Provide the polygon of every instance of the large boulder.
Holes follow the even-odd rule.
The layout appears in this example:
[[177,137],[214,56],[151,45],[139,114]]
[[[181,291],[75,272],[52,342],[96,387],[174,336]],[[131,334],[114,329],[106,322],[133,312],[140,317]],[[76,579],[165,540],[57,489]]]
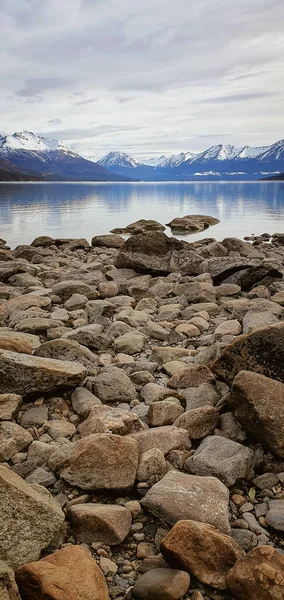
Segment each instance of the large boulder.
[[144,507],[166,524],[172,526],[178,521],[183,520],[192,520],[210,524],[226,534],[230,533],[229,514],[228,509],[229,495],[229,491],[219,480],[214,477],[200,477],[179,472],[171,471],[166,474],[163,478],[150,489],[141,501]]
[[23,396],[35,392],[45,392],[60,388],[75,386],[81,383],[88,372],[85,367],[78,363],[66,361],[61,361],[54,359],[44,358],[2,350],[0,350],[0,393],[15,393]]
[[243,557],[243,551],[235,541],[229,536],[222,533],[212,526],[202,523],[190,520],[184,520],[176,523],[161,543],[161,551],[168,564],[177,566],[193,575],[200,581],[205,584],[218,589],[225,589],[226,585],[225,576],[234,565],[238,559]]
[[239,257],[233,256],[210,258],[204,261],[201,266],[202,272],[206,273],[210,273],[213,279],[214,285],[219,285],[224,281],[229,282],[228,279],[232,274],[248,268],[258,266],[259,262],[258,260]]
[[233,384],[230,399],[230,404],[236,417],[246,430],[262,443],[263,443],[275,454],[284,459],[284,384],[259,374],[248,371],[241,371],[235,378]]
[[207,436],[202,442],[192,456],[186,460],[185,464],[190,473],[201,476],[214,476],[221,480],[228,487],[233,486],[238,478],[246,478],[249,474],[252,463],[253,453],[250,449],[232,440],[223,437],[215,436]]
[[170,262],[171,260],[171,255],[174,250],[181,251],[184,246],[183,242],[179,241],[174,238],[170,238],[161,232],[149,232],[137,234],[131,237],[127,240],[121,248],[115,261],[116,268],[131,268],[138,272],[155,273],[167,273],[171,272]]
[[61,477],[70,484],[88,490],[106,490],[113,491],[130,489],[134,485],[138,464],[138,446],[137,442],[129,437],[125,437],[104,433],[99,433],[90,435],[57,450],[49,459],[49,463],[51,467],[60,472]]
[[59,504],[49,493],[46,489],[40,486],[27,484],[22,478],[3,466],[0,466],[0,558],[14,568],[30,561],[39,559],[41,551],[48,546],[64,521],[64,515]]
[[122,506],[117,505],[97,504],[88,503],[86,504],[80,504],[72,506],[69,511],[69,516],[71,523],[72,531],[76,538],[81,543],[91,544],[94,542],[100,542],[105,545],[116,545],[122,543],[130,531],[132,520],[132,516],[130,510]]
[[283,367],[284,359],[284,322],[273,325],[256,330],[250,333],[240,336],[224,349],[221,355],[211,366],[212,371],[218,376],[228,382],[232,382],[235,376],[242,370],[247,370],[262,374],[277,380],[284,382],[284,371]]
[[16,574],[16,580],[18,584],[22,600],[109,600],[109,596],[106,583],[102,572],[89,551],[81,546],[70,546],[61,549],[46,557],[37,562],[28,563],[17,569]]
[[281,600],[284,596],[284,557],[270,546],[259,546],[251,551],[248,555],[238,561],[228,574],[226,578],[227,585],[236,600]]

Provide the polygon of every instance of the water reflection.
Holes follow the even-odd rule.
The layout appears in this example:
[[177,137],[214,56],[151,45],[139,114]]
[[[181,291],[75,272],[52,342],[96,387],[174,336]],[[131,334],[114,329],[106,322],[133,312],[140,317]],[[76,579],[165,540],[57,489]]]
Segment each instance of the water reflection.
[[[174,217],[192,213],[209,214],[220,219],[221,223],[210,230],[210,234],[218,239],[231,235],[242,237],[251,233],[261,233],[267,230],[271,233],[284,229],[283,209],[284,205],[284,183],[278,182],[207,182],[187,183],[80,183],[41,183],[0,184],[0,236],[5,237],[12,246],[21,243],[29,243],[38,235],[86,237],[90,239],[95,234],[105,233],[114,227],[123,226],[139,218],[153,218],[165,223]],[[186,239],[193,240],[204,236],[199,234]]]

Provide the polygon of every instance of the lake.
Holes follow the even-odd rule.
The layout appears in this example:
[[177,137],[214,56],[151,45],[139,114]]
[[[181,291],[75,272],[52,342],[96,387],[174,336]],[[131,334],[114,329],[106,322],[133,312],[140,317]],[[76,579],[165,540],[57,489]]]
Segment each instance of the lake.
[[29,244],[38,235],[48,235],[55,237],[85,237],[90,241],[92,236],[106,233],[115,227],[122,227],[141,218],[155,219],[164,224],[176,217],[188,214],[207,214],[218,218],[221,223],[200,234],[189,235],[184,238],[190,241],[210,236],[220,240],[227,236],[242,237],[253,234],[284,232],[284,182],[223,182],[115,183],[91,183],[0,183],[0,237],[6,239],[11,247],[21,244]]

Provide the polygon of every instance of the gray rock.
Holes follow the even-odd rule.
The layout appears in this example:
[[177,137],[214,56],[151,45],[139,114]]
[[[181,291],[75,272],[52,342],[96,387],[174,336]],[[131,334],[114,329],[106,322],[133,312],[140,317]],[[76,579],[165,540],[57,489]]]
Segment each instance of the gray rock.
[[93,386],[93,390],[95,394],[103,403],[122,402],[130,402],[137,397],[136,391],[135,387],[127,375],[120,369],[116,367],[108,367],[101,374],[96,377]]
[[269,510],[265,517],[268,524],[275,530],[280,531],[284,531],[284,500],[278,499],[280,500],[271,500],[269,503]]
[[258,329],[271,325],[278,323],[278,319],[272,312],[266,311],[249,311],[244,314],[243,320],[243,333],[249,333]]
[[80,345],[77,341],[69,339],[55,339],[44,343],[33,353],[37,356],[65,361],[78,362],[90,370],[98,366],[99,358],[85,346]]
[[40,427],[48,418],[48,408],[45,406],[37,406],[30,408],[24,412],[21,418],[21,423],[22,427]]
[[238,478],[247,478],[252,464],[253,452],[249,449],[233,441],[226,438],[215,436],[208,436],[200,445],[192,457],[185,461],[186,468],[192,473],[201,476],[217,476],[225,485],[230,486],[234,485]]
[[71,398],[73,410],[81,417],[85,419],[87,418],[92,408],[98,405],[102,405],[101,400],[95,396],[87,389],[82,387],[78,387],[72,393]]
[[48,546],[64,521],[64,515],[57,501],[49,494],[45,488],[38,486],[32,486],[24,482],[21,478],[4,467],[0,465],[0,476],[1,484],[0,501],[1,505],[0,516],[0,557],[14,568],[26,563],[39,560],[41,551]]
[[190,575],[184,571],[166,568],[154,568],[140,576],[133,588],[133,597],[139,600],[159,600],[163,598],[170,600],[180,600],[186,593],[190,584]]
[[219,480],[214,477],[200,477],[172,471],[166,474],[163,479],[154,485],[147,493],[140,503],[163,522],[170,526],[174,525],[177,521],[189,519],[210,524],[225,533],[230,534],[228,503],[229,501],[229,491]]
[[257,544],[258,539],[256,534],[255,534],[251,531],[244,529],[233,528],[231,533],[232,537],[245,552],[248,552],[258,545]]

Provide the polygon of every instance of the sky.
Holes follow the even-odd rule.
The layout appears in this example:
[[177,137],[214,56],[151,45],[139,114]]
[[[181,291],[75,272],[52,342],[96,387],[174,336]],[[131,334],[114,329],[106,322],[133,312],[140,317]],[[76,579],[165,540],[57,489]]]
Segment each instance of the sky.
[[271,144],[284,137],[283,101],[284,97],[284,0],[197,0],[67,0],[0,0],[1,39],[0,47],[0,135],[24,129],[59,139],[82,155],[100,158],[113,149],[127,152],[139,159],[188,151],[201,151],[216,143],[259,146]]

